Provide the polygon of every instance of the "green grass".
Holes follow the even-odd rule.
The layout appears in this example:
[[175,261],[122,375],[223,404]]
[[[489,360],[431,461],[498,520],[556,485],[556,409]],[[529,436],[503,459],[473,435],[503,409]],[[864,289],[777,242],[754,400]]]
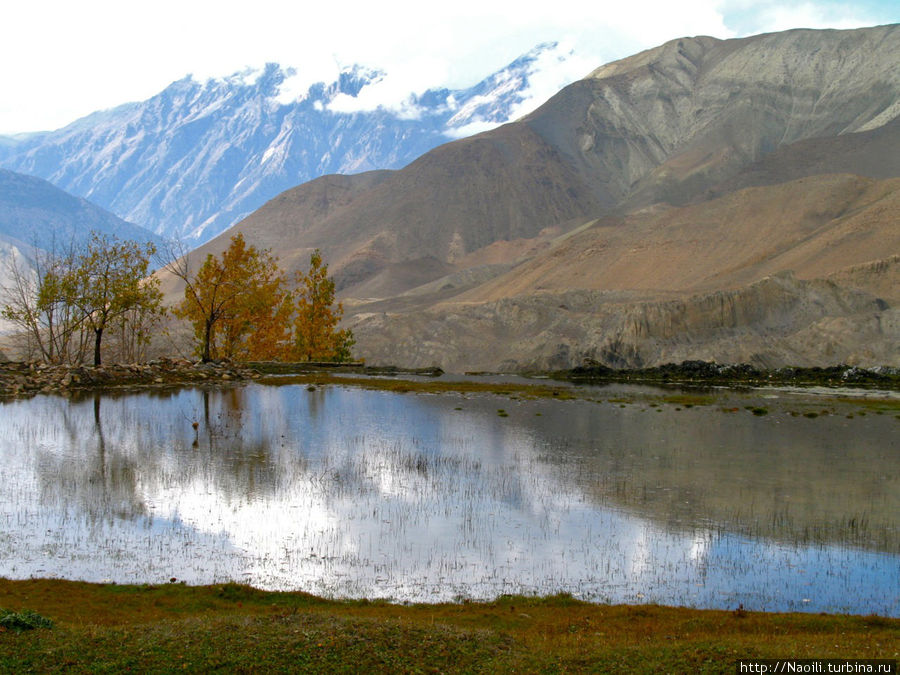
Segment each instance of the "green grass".
[[505,597],[495,602],[404,606],[364,601],[330,602],[300,593],[268,593],[233,584],[202,587],[97,585],[54,580],[0,581],[0,604],[20,613],[25,605],[53,621],[53,627],[20,632],[0,630],[0,671],[5,672],[237,672],[470,672],[475,673],[518,672],[733,672],[737,658],[899,658],[900,620],[870,617],[695,610],[654,606],[610,606],[581,603],[565,595],[546,598]]
[[528,400],[540,398],[551,398],[559,400],[571,400],[582,397],[579,391],[566,388],[560,388],[552,385],[536,384],[493,383],[485,382],[429,380],[411,380],[399,378],[380,378],[353,376],[339,376],[326,373],[311,373],[279,378],[275,380],[269,380],[264,377],[258,380],[263,383],[292,384],[310,384],[314,386],[333,385],[352,386],[375,390],[388,391],[395,393],[439,393],[454,392],[466,394],[471,393],[481,393],[501,396],[514,400]]
[[11,630],[20,632],[26,630],[31,630],[41,628],[52,628],[53,624],[50,620],[42,616],[31,610],[24,610],[17,612],[8,610],[0,609],[0,629]]

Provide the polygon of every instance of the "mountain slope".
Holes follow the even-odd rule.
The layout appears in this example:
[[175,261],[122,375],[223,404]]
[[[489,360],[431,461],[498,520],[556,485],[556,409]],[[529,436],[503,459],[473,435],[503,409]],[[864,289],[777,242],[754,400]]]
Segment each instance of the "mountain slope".
[[[487,279],[440,296],[431,287],[411,292],[411,297],[350,305],[352,327],[370,362],[390,362],[393,352],[415,366],[441,365],[449,370],[570,368],[587,357],[623,368],[698,357],[728,362],[752,362],[759,366],[818,365],[840,362],[900,366],[900,232],[895,215],[900,212],[900,179],[877,181],[850,175],[824,175],[773,186],[750,188],[704,203],[678,207],[661,205],[633,212],[622,218],[604,218],[556,239],[543,250]],[[439,289],[453,282],[448,277],[432,284]],[[423,302],[411,302],[420,291]]]
[[340,290],[370,296],[376,287],[387,293],[399,293],[411,286],[384,276],[408,276],[401,268],[420,265],[423,260],[435,261],[429,274],[411,276],[418,284],[442,275],[466,254],[500,240],[535,237],[543,228],[590,213],[602,207],[554,151],[531,133],[523,142],[520,132],[512,143],[507,140],[509,125],[489,134],[465,139],[437,148],[401,171],[345,177],[323,177],[282,194],[229,231],[199,249],[199,255],[223,250],[234,232],[243,232],[250,240],[277,251],[283,265],[293,270],[307,263],[310,249],[321,247],[336,276]]
[[262,72],[250,71],[200,83],[189,77],[174,83],[152,99],[93,114],[57,131],[7,139],[0,143],[0,166],[41,177],[74,194],[82,196],[169,239],[182,237],[201,242],[209,239],[284,190],[321,175],[400,167],[474,125],[504,122],[528,92],[529,78],[541,55],[554,49],[556,45],[542,45],[470,89],[454,91],[439,88],[409,99],[402,110],[340,111],[366,87],[377,83],[384,74],[358,67],[346,69],[333,84],[318,83],[298,96],[292,90],[293,71],[270,63]]
[[[73,196],[38,178],[0,169],[0,308],[7,302],[6,289],[14,288],[15,270],[27,274],[34,264],[35,249],[63,253],[71,246],[79,246],[88,242],[92,232],[140,242],[152,242],[158,246],[163,243],[155,234],[123,220],[87,201]],[[14,325],[0,318],[0,335],[15,331]]]
[[72,243],[77,245],[88,241],[92,231],[125,239],[158,244],[162,241],[153,233],[119,218],[86,200],[71,195],[57,188],[45,180],[0,169],[0,235],[26,248],[35,247],[48,250],[54,247],[65,247]]
[[702,198],[708,198],[727,193],[745,187],[772,185],[797,179],[805,176],[835,173],[847,173],[881,179],[900,175],[900,116],[883,125],[871,130],[828,137],[817,137],[782,146],[745,167],[736,175],[710,189]]
[[684,38],[600,68],[587,78],[571,85],[523,120],[578,167],[581,174],[596,187],[621,198],[625,206],[632,207],[663,201],[682,204],[781,146],[814,137],[834,136],[877,128],[900,116],[900,73],[895,66],[900,53],[900,26],[895,25],[849,31],[796,30],[725,41],[708,38]]
[[[900,56],[900,30],[897,25],[852,31],[793,31],[724,42],[707,37],[678,40],[602,68],[565,89],[521,121],[432,150],[402,170],[380,176],[377,184],[342,197],[323,217],[299,207],[318,186],[303,185],[271,202],[236,227],[282,254],[290,266],[313,247],[322,247],[346,293],[366,297],[375,287],[395,293],[408,289],[381,279],[387,269],[428,259],[459,268],[480,249],[504,242],[535,238],[546,228],[569,228],[605,214],[618,214],[660,201],[679,205],[765,180],[739,176],[773,156],[769,171],[774,181],[848,168],[879,177],[899,175],[896,116],[900,113],[900,76],[894,66]],[[826,161],[801,159],[815,146],[828,146]],[[866,151],[856,153],[857,161],[839,161],[863,139]],[[205,250],[222,250],[227,236]],[[775,170],[788,160],[797,165]],[[433,276],[445,273],[438,265]]]
[[[344,178],[327,177],[284,193],[236,226],[251,241],[273,249],[288,269],[304,268],[311,247],[322,248],[345,299],[359,354],[369,360],[460,369],[568,367],[592,357],[616,365],[638,365],[683,358],[747,360],[763,366],[836,362],[900,365],[900,315],[889,280],[895,278],[900,244],[897,225],[900,129],[900,25],[848,31],[795,31],[724,41],[703,37],[677,40],[601,68],[568,87],[520,121],[434,149],[401,170]],[[199,254],[227,246],[228,233],[200,249]]]
[[844,173],[804,178],[773,186],[744,189],[707,202],[678,207],[660,205],[633,212],[622,218],[604,218],[556,242],[553,246],[498,277],[458,297],[457,301],[492,301],[506,297],[572,290],[630,290],[648,294],[679,292],[702,292],[738,288],[789,269],[803,279],[823,278],[846,267],[882,258],[886,252],[900,252],[900,228],[891,214],[900,213],[900,179],[877,181]]

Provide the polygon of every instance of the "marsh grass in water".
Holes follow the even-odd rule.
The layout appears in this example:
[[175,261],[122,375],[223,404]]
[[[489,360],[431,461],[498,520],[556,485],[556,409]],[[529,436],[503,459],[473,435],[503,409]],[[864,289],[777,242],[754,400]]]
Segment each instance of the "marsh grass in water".
[[[6,547],[17,554],[0,562],[0,574],[157,582],[173,577],[194,584],[236,579],[271,589],[303,589],[328,597],[385,598],[400,602],[488,599],[510,592],[538,596],[564,591],[597,602],[644,602],[704,607],[898,613],[898,483],[890,448],[896,423],[887,416],[792,418],[787,410],[859,410],[857,404],[790,398],[783,401],[755,392],[690,393],[641,387],[573,388],[570,396],[553,395],[560,388],[512,383],[443,383],[458,391],[413,381],[374,391],[335,377],[308,390],[308,382],[67,400],[45,396],[6,405],[0,418],[0,510]],[[769,415],[723,415],[719,410],[743,411],[765,406]]]

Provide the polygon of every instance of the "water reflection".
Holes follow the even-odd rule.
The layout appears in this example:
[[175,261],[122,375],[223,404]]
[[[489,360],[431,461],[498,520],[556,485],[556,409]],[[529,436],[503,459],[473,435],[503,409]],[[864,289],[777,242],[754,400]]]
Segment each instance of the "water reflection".
[[400,395],[346,387],[254,386],[79,399],[42,397],[0,405],[0,546],[0,576],[50,576],[123,582],[160,582],[173,576],[195,584],[237,579],[265,588],[300,589],[323,595],[427,601],[493,597],[503,593],[570,593],[592,600],[777,610],[843,611],[900,615],[900,558],[898,554],[895,420],[871,416],[867,420],[821,419],[723,414],[716,406],[690,409],[576,401],[511,401],[488,396]]

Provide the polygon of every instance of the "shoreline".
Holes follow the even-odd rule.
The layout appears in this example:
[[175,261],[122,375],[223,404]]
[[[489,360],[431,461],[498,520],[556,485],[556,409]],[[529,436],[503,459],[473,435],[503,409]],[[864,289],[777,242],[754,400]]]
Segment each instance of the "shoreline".
[[[427,390],[468,391],[468,384],[479,388],[507,390],[511,387],[477,382],[478,378],[504,374],[482,371],[464,373],[473,379],[468,382],[450,381],[440,378],[445,373],[439,368],[404,368],[396,366],[366,366],[363,362],[340,363],[316,362],[197,362],[176,358],[161,358],[138,364],[80,365],[51,365],[35,362],[0,362],[0,400],[39,394],[130,388],[134,389],[236,383],[272,377],[297,376],[359,384],[351,376],[362,378],[380,377],[409,383],[409,388]],[[900,392],[900,368],[882,367],[867,369],[844,365],[825,367],[791,367],[772,370],[759,370],[747,364],[719,364],[698,360],[640,369],[615,369],[594,363],[567,370],[511,373],[534,381],[528,388],[554,389],[554,383],[589,384],[625,383],[698,388],[711,387],[747,388],[773,386],[875,388]]]
[[493,601],[413,605],[361,600],[328,600],[300,592],[267,592],[232,583],[193,587],[177,583],[123,586],[48,579],[0,580],[0,607],[35,628],[0,628],[0,669],[12,671],[71,672],[169,671],[206,672],[213,669],[243,672],[692,672],[734,673],[738,659],[898,659],[900,619],[868,615],[747,612],[740,606],[727,610],[692,609],[657,605],[604,605],[585,603],[566,595],[542,597],[504,596]]

